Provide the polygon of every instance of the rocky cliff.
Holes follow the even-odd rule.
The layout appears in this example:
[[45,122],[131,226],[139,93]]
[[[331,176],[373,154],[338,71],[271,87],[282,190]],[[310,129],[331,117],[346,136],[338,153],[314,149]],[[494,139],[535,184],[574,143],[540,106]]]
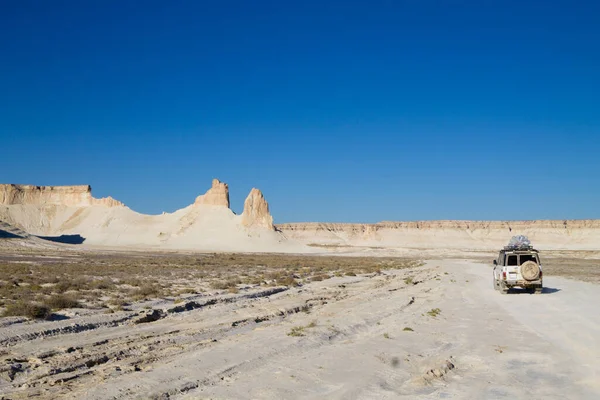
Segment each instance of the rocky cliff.
[[[210,251],[242,251],[246,252],[265,251],[302,251],[304,246],[287,240],[279,233],[275,231],[267,202],[259,189],[253,189],[246,200],[243,215],[236,215],[230,208],[228,185],[216,179],[205,194],[198,196],[193,204],[173,212],[159,215],[144,215],[131,210],[112,198],[100,199],[92,198],[90,186],[56,186],[0,185],[0,222],[8,226],[18,227],[32,235],[59,238],[80,238],[85,245],[144,248],[162,248]],[[4,236],[9,237],[12,233],[5,230]]]
[[37,206],[52,205],[58,205],[74,207],[95,206],[113,207],[124,206],[124,204],[110,197],[99,199],[93,198],[91,192],[91,186],[87,185],[67,186],[36,186],[30,185],[0,184],[0,205],[33,205]]
[[242,224],[247,227],[262,227],[270,230],[274,230],[273,219],[270,213],[268,204],[261,191],[255,188],[253,188],[244,203],[244,210],[242,214]]
[[356,232],[374,232],[386,229],[459,229],[464,230],[487,229],[499,229],[509,231],[523,229],[545,228],[564,229],[600,228],[600,220],[541,220],[519,221],[479,221],[440,220],[436,221],[409,221],[405,222],[397,221],[384,221],[377,223],[366,224],[354,223],[322,223],[318,222],[277,224],[277,228],[283,231],[333,231]]
[[194,204],[171,213],[160,215],[145,215],[134,212],[113,198],[97,199],[92,197],[90,186],[60,186],[0,185],[0,221],[19,228],[33,235],[51,236],[78,235],[85,238],[85,244],[114,246],[159,247],[212,250],[273,251],[294,243],[331,247],[429,249],[492,250],[506,244],[512,235],[525,234],[541,249],[600,250],[600,220],[486,221],[429,221],[397,222],[387,221],[371,224],[305,223],[274,225],[267,201],[259,189],[252,189],[245,201],[243,213],[236,216],[230,209],[229,186],[215,178],[210,189],[203,195],[197,197]]
[[600,248],[600,220],[534,220],[532,221],[425,221],[397,222],[387,221],[371,224],[335,223],[298,223],[280,224],[276,226],[286,237],[313,245],[340,246],[385,247],[424,248],[496,249],[506,244],[513,235],[523,234],[528,235],[535,245],[547,249],[578,249],[583,250]]
[[229,193],[229,189],[227,184],[222,182],[217,179],[213,179],[212,183],[212,187],[203,195],[198,196],[195,201],[195,204],[207,205],[216,206],[230,207]]
[[[270,213],[268,204],[262,193],[259,189],[253,188],[245,200],[243,212],[241,216],[242,225],[248,228],[265,228],[269,230],[274,230],[273,219]],[[230,208],[229,189],[227,184],[222,182],[217,179],[213,179],[211,188],[203,195],[198,196],[195,201],[194,205],[203,205],[216,206]]]

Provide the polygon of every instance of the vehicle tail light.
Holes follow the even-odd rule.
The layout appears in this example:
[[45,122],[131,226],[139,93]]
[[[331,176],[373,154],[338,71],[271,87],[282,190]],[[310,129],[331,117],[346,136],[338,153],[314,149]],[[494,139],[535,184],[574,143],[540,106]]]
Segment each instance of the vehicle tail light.
[[506,271],[503,271],[502,274],[503,280],[506,280],[507,274],[506,276]]

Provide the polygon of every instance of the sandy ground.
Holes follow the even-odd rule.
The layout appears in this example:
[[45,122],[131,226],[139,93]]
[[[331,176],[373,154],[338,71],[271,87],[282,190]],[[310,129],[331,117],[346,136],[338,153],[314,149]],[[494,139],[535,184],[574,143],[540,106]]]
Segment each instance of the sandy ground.
[[[428,261],[425,266],[352,277],[338,277],[293,288],[254,288],[234,294],[209,295],[204,293],[176,305],[155,301],[130,311],[90,315],[82,312],[62,321],[24,323],[16,317],[0,319],[0,393],[7,399],[29,398],[118,399],[127,398],[244,399],[259,398],[360,399],[411,398],[497,399],[595,399],[600,398],[600,316],[595,308],[600,302],[600,286],[551,276],[545,277],[545,293],[538,295],[519,293],[502,295],[492,289],[490,265],[458,260]],[[161,316],[154,322],[136,323],[146,314]]]

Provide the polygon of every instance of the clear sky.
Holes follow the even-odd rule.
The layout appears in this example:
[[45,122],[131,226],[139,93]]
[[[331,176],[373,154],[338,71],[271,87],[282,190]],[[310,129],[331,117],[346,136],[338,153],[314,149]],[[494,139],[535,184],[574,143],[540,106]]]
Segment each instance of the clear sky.
[[244,198],[254,185],[264,192],[277,222],[314,221],[355,222],[431,219],[543,219],[600,218],[600,1],[429,0],[347,1],[50,1],[4,0],[0,2],[0,182],[45,185],[91,184],[96,197],[111,195],[139,212],[158,213],[185,207],[208,188],[214,176],[230,184],[233,211],[241,212]]

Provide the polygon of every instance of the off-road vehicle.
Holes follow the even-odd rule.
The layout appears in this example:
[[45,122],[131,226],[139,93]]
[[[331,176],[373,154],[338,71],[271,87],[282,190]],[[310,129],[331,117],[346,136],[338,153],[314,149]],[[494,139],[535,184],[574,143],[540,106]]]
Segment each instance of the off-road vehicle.
[[532,293],[541,293],[543,285],[542,282],[542,268],[540,263],[539,252],[531,246],[515,247],[508,246],[499,252],[498,259],[493,261],[494,266],[493,273],[493,281],[494,289],[499,290],[504,294],[508,292],[510,288],[520,287]]

